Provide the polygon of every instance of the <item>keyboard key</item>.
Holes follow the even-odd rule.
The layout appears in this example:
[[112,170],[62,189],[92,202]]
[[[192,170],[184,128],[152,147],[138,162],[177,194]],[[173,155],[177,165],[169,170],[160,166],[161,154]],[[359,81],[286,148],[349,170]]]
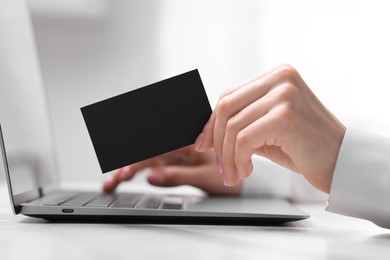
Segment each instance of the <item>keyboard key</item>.
[[142,197],[140,194],[132,193],[122,193],[124,194],[119,194],[116,200],[112,203],[110,207],[113,208],[134,208],[134,207],[140,199]]
[[174,210],[179,210],[183,209],[184,199],[185,198],[181,196],[167,195],[169,196],[165,196],[163,200],[163,204],[161,208],[163,209]]
[[99,194],[97,193],[82,193],[69,200],[65,201],[66,202],[59,204],[62,206],[83,206],[89,202],[93,199]]
[[183,205],[182,204],[168,203],[164,203],[161,208],[163,209],[172,210],[181,210],[183,209]]
[[140,209],[158,209],[160,206],[162,200],[161,196],[156,196],[152,195],[154,196],[147,196],[142,199],[135,207],[135,208]]
[[185,199],[185,197],[176,195],[168,195],[164,196],[133,193],[106,194],[96,193],[68,193],[49,197],[43,205],[50,206],[58,206],[89,207],[97,207],[124,208],[147,209],[154,209],[177,210],[182,210]]
[[65,202],[65,201],[69,200],[75,196],[75,194],[72,195],[68,194],[64,194],[48,199],[46,202],[42,203],[46,206],[57,206]]
[[117,195],[115,194],[102,194],[85,205],[85,207],[106,207],[110,206],[113,202],[113,201],[117,199]]

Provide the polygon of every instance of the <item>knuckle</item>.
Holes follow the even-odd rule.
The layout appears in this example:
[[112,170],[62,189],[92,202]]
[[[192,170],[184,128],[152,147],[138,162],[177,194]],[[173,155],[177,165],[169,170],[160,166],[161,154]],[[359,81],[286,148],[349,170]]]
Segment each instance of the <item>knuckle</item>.
[[285,64],[281,66],[277,73],[278,73],[278,76],[286,81],[294,81],[297,77],[299,75],[297,70],[292,66],[288,64]]
[[236,116],[231,117],[227,122],[226,127],[226,133],[229,134],[235,134],[237,132],[239,125],[238,120]]
[[295,102],[297,98],[300,94],[299,93],[298,87],[297,89],[296,85],[290,83],[286,83],[281,86],[280,85],[279,99],[284,101],[287,102]]
[[230,108],[232,104],[232,102],[230,96],[228,96],[230,95],[226,96],[220,100],[217,107],[217,111],[216,112],[218,117],[227,118],[229,115]]
[[[236,143],[236,147],[240,149],[241,149],[247,145],[249,139],[247,131],[245,129],[241,131],[237,134]],[[238,154],[240,154],[239,152]]]
[[291,122],[295,115],[295,108],[293,103],[291,102],[284,102],[280,109],[279,116],[283,123],[283,120],[288,119],[288,122]]
[[227,96],[234,92],[234,89],[233,88],[229,88],[225,90],[221,93],[220,98],[221,99],[222,99]]
[[286,72],[286,75],[290,76],[294,76],[298,74],[297,70],[292,66],[289,64],[283,64],[282,68],[282,72],[283,70],[285,74]]

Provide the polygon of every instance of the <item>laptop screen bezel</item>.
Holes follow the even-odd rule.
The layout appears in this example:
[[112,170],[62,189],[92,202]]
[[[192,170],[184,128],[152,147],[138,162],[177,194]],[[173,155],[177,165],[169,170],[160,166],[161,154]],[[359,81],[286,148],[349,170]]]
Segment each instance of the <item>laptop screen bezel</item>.
[[14,214],[19,214],[20,212],[20,204],[24,202],[30,201],[39,197],[40,195],[39,188],[35,190],[32,190],[21,193],[14,196],[12,187],[12,183],[9,170],[8,162],[7,158],[5,145],[2,128],[1,123],[0,126],[0,143],[3,160],[4,168],[9,194],[10,200]]
[[10,200],[12,208],[14,214],[20,214],[20,204],[31,201],[38,198],[51,191],[57,188],[58,184],[57,182],[54,182],[50,185],[46,187],[36,187],[36,189],[29,190],[18,194],[14,194],[12,186],[12,182],[10,174],[8,161],[7,157],[6,148],[2,127],[0,123],[0,143],[3,162],[5,175],[6,175],[6,180],[8,188]]
[[[22,13],[18,19],[21,19],[21,23],[27,23],[20,26],[27,26],[25,30],[28,34],[30,46],[34,52],[33,55],[34,62],[37,67],[37,71],[40,83],[39,90],[41,93],[43,101],[44,115],[48,123],[47,128],[49,134],[47,137],[49,141],[50,149],[52,154],[48,160],[52,160],[53,167],[52,171],[48,172],[52,178],[50,180],[43,183],[38,182],[38,184],[30,189],[27,189],[16,194],[16,188],[15,183],[12,183],[12,162],[10,166],[10,154],[7,155],[6,144],[12,144],[12,139],[9,135],[12,131],[12,127],[8,124],[7,120],[2,119],[0,123],[0,143],[5,175],[9,193],[10,200],[14,214],[19,214],[21,209],[21,204],[34,200],[58,188],[60,179],[58,160],[51,119],[51,115],[49,111],[48,95],[45,83],[43,72],[40,66],[41,63],[38,49],[37,47],[36,36],[32,21],[30,3],[26,1],[22,1],[15,7],[17,11]],[[5,87],[15,87],[11,85],[5,85]]]

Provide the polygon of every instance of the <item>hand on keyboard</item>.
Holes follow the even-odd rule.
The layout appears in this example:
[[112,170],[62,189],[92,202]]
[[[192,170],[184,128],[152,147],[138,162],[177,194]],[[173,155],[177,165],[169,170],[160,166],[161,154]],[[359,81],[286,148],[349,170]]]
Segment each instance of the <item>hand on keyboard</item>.
[[148,176],[149,183],[156,186],[166,187],[170,187],[182,185],[190,185],[201,189],[211,195],[238,195],[241,190],[241,184],[233,187],[225,187],[219,172],[216,166],[215,155],[213,151],[203,153],[199,153],[194,150],[192,145],[184,148],[173,151],[160,156],[137,163],[124,167],[112,173],[111,178],[104,182],[103,188],[105,192],[112,192],[123,181],[131,180],[139,171],[150,167],[150,172]]

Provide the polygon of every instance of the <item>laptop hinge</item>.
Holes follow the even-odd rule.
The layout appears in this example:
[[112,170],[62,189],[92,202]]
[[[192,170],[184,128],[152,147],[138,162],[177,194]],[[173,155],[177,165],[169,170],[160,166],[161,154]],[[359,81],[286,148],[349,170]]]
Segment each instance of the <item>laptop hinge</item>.
[[43,197],[44,195],[43,190],[40,186],[38,189],[38,191],[39,197]]

